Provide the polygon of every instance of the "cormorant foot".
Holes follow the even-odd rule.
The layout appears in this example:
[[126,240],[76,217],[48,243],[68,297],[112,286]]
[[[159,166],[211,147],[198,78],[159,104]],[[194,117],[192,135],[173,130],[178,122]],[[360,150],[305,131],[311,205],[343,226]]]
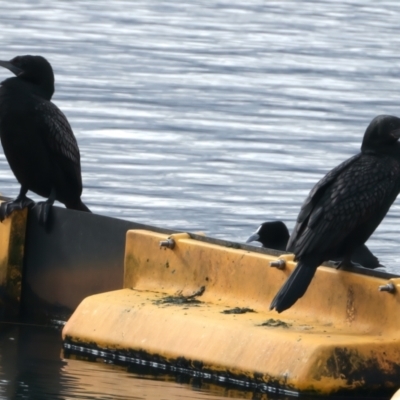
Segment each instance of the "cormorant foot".
[[18,210],[22,210],[25,208],[32,208],[35,204],[35,202],[31,199],[25,196],[22,197],[18,196],[15,200],[11,201],[6,201],[0,204],[0,220],[1,222],[5,220],[13,211]]
[[35,205],[35,209],[37,206],[39,213],[38,219],[41,226],[47,227],[46,226],[48,222],[51,210],[53,203],[48,201],[43,201],[45,202],[39,202]]

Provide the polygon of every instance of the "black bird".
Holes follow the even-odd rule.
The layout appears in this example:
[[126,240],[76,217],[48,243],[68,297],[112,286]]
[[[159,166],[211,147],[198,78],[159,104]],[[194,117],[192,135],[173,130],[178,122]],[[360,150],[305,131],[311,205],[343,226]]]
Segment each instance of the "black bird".
[[[261,224],[257,230],[247,239],[246,243],[249,243],[253,241],[257,241],[261,243],[262,247],[284,251],[286,250],[287,245],[289,238],[289,232],[283,221],[269,221]],[[363,244],[355,249],[352,257],[352,261],[368,269],[374,269],[380,267],[385,267],[379,261],[377,257],[374,256],[365,244]],[[336,254],[331,261],[339,262],[344,259],[338,254]]]
[[337,254],[344,256],[339,266],[353,266],[351,260],[356,248],[364,244],[383,219],[400,191],[400,126],[400,119],[392,116],[382,115],[373,119],[365,132],[360,153],[347,160],[332,170],[316,184],[303,204],[297,219],[297,222],[288,242],[287,251],[294,253],[298,264],[272,301],[270,308],[280,312],[289,308],[304,294],[312,279],[318,266],[324,261],[331,259]]
[[246,243],[257,241],[261,243],[263,247],[283,251],[285,251],[289,238],[289,232],[285,224],[281,221],[269,221],[261,224],[255,232],[247,239]]
[[21,187],[19,195],[14,201],[3,203],[0,209],[0,220],[4,219],[15,210],[33,206],[34,202],[26,196],[28,190],[49,199],[36,205],[40,208],[40,221],[45,225],[52,205],[56,199],[65,204],[66,208],[91,212],[81,200],[82,186],[80,158],[80,154],[77,142],[67,119],[57,106],[50,101],[54,92],[54,75],[51,65],[44,57],[27,55],[16,57],[9,61],[0,61],[0,66],[7,68],[16,76],[2,81],[0,88],[0,136],[5,155],[10,166]]

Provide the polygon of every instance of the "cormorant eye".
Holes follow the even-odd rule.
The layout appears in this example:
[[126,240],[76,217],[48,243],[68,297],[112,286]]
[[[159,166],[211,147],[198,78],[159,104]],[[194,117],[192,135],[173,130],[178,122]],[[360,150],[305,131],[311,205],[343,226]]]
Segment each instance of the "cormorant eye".
[[19,56],[15,57],[15,58],[11,60],[11,63],[18,67],[22,67],[24,64],[24,60]]

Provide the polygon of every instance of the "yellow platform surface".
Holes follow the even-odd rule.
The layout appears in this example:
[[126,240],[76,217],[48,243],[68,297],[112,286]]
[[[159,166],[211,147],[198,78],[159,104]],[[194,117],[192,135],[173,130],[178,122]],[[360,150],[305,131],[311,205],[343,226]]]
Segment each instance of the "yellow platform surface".
[[168,236],[148,231],[136,230],[127,232],[124,289],[88,297],[81,303],[63,329],[63,338],[66,343],[90,346],[124,354],[139,354],[169,365],[183,362],[189,369],[256,382],[299,392],[329,394],[344,390],[397,388],[400,382],[400,331],[399,280],[393,278],[394,293],[378,291],[378,286],[388,284],[387,280],[324,267],[319,268],[306,294],[290,309],[280,314],[269,310],[269,304],[294,267],[291,255],[281,255],[286,261],[286,269],[280,270],[269,266],[270,261],[277,260],[274,256],[212,244],[190,238],[189,234],[172,235],[175,245],[172,249],[159,246]]

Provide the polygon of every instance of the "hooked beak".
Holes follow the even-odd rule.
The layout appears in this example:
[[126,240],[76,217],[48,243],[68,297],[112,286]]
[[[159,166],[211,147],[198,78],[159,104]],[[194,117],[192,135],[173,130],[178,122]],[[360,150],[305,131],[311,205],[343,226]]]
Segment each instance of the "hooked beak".
[[396,139],[400,139],[400,129],[395,129],[397,130],[392,130],[390,133],[392,137]]
[[16,76],[20,75],[23,71],[21,68],[17,67],[14,65],[9,61],[4,61],[0,60],[0,66],[1,66],[9,70],[15,74]]
[[259,234],[257,233],[253,233],[246,241],[246,243],[249,243],[254,241],[258,241],[259,237]]

